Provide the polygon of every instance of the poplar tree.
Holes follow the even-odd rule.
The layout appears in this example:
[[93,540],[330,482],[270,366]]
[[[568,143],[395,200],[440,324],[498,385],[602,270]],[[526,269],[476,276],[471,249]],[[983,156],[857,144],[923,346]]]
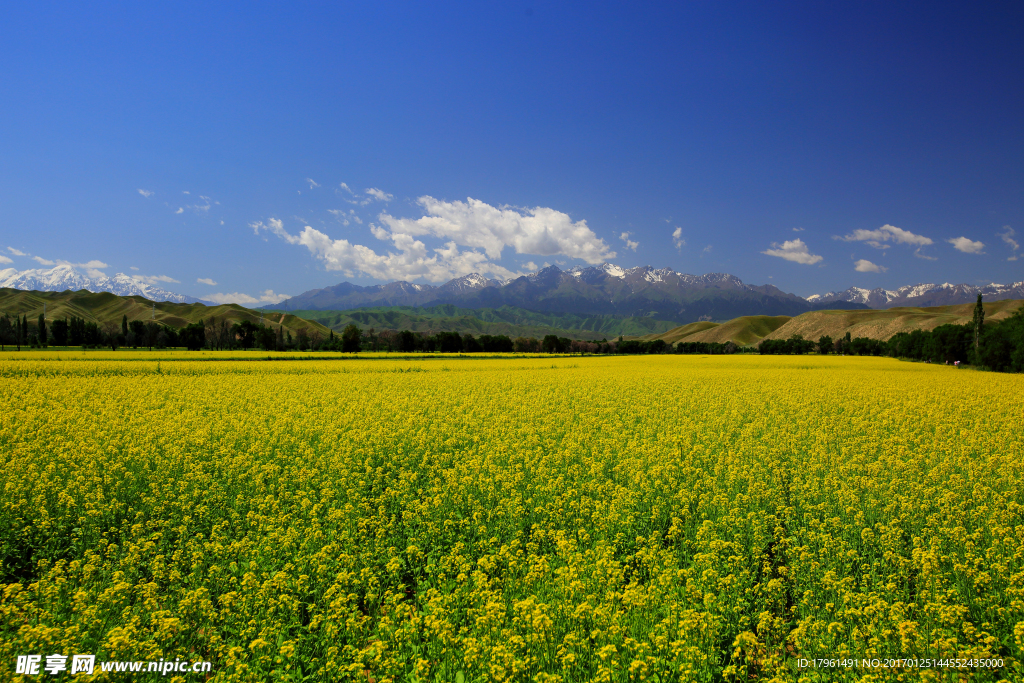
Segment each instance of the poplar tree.
[[984,321],[985,314],[982,301],[982,294],[978,293],[976,306],[974,310],[973,320],[974,330],[974,343],[975,353],[977,353],[980,342],[980,334]]

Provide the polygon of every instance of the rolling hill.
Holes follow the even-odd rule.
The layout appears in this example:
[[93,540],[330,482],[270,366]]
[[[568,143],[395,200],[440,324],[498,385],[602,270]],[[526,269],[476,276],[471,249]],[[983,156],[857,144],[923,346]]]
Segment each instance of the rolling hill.
[[[785,339],[799,333],[806,339],[816,340],[825,335],[835,338],[843,336],[848,332],[854,337],[866,337],[885,341],[899,332],[910,332],[915,329],[930,330],[944,324],[965,324],[971,322],[975,304],[959,304],[946,306],[926,307],[898,307],[881,310],[837,311],[816,311],[797,316],[764,337],[770,339]],[[994,302],[985,302],[986,323],[999,321],[1009,317],[1024,305],[1023,300],[1003,300]]]
[[130,320],[153,320],[179,329],[192,322],[227,319],[231,322],[251,321],[258,322],[263,319],[266,324],[281,325],[287,330],[295,332],[304,327],[311,335],[314,331],[324,335],[330,331],[317,322],[303,319],[291,314],[279,313],[272,316],[262,311],[247,309],[236,304],[209,306],[199,303],[154,302],[140,296],[120,296],[107,292],[94,293],[85,290],[56,292],[30,291],[0,287],[0,314],[25,315],[32,321],[45,309],[47,320],[75,317],[99,324],[110,322],[120,325],[124,315]]
[[[915,329],[929,330],[944,324],[965,324],[971,322],[975,304],[958,304],[948,306],[926,307],[902,307],[879,310],[828,310],[807,312],[795,317],[779,316],[744,316],[724,323],[700,322],[677,327],[666,332],[646,335],[640,338],[644,340],[662,339],[668,343],[697,341],[722,343],[730,341],[740,345],[756,344],[762,339],[787,339],[797,333],[806,339],[815,340],[827,335],[835,339],[849,332],[851,336],[886,340],[899,332],[909,332]],[[995,322],[1008,318],[1024,305],[1024,300],[1004,300],[985,303],[986,322]]]
[[725,343],[730,341],[741,346],[755,343],[794,318],[787,316],[743,316],[723,323],[705,322],[693,323],[673,329],[663,334],[648,335],[641,338],[645,340],[662,339],[668,343],[674,343],[679,341],[690,342],[710,342]]

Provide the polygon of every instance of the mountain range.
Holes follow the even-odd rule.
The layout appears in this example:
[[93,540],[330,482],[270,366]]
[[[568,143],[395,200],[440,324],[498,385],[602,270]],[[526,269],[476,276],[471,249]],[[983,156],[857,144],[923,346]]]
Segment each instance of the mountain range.
[[[439,286],[398,282],[365,287],[346,282],[330,287],[309,291],[272,306],[278,310],[342,310],[375,306],[431,306],[452,304],[465,308],[497,308],[509,306],[540,312],[592,315],[648,316],[667,321],[688,322],[703,319],[723,320],[754,313],[764,315],[795,315],[819,308],[817,304],[769,285],[749,285],[732,275],[720,273],[697,275],[678,273],[670,268],[656,269],[646,266],[623,269],[610,264],[565,270],[552,266],[524,276],[504,281],[489,279],[477,274],[466,275]],[[866,308],[864,304],[852,302],[828,303],[829,307]]]
[[[374,307],[454,305],[466,309],[496,309],[507,306],[543,313],[567,313],[586,316],[648,317],[678,323],[712,320],[722,321],[745,316],[794,316],[814,310],[940,306],[974,302],[979,292],[985,301],[1024,299],[1024,281],[1006,285],[930,284],[909,285],[892,290],[855,288],[802,298],[769,285],[749,285],[732,275],[720,273],[697,275],[679,273],[670,268],[656,269],[646,265],[625,269],[608,263],[595,267],[575,267],[564,271],[555,266],[509,280],[494,280],[475,273],[456,278],[439,286],[400,281],[364,287],[347,282],[321,289],[310,290],[267,308],[285,311],[335,311]],[[18,271],[12,268],[0,270],[0,286],[21,290],[110,292],[122,296],[142,296],[149,300],[182,303],[207,303],[198,298],[170,292],[134,276],[118,273],[112,277],[91,278],[81,275],[72,265],[61,265],[48,269]]]
[[1006,299],[1024,299],[1024,281],[1004,285],[993,283],[982,286],[963,284],[921,284],[904,286],[893,290],[878,288],[871,290],[853,287],[841,292],[830,292],[824,295],[812,295],[806,299],[813,304],[830,304],[836,302],[861,303],[872,309],[883,309],[899,307],[941,306],[975,302],[978,294],[982,295],[984,301],[994,301]]
[[108,292],[121,296],[141,296],[152,301],[180,303],[203,303],[199,298],[174,293],[148,283],[139,278],[120,273],[112,277],[92,278],[81,275],[72,265],[58,265],[50,269],[33,269],[21,271],[11,268],[0,270],[0,288],[57,292],[86,290],[92,292]]

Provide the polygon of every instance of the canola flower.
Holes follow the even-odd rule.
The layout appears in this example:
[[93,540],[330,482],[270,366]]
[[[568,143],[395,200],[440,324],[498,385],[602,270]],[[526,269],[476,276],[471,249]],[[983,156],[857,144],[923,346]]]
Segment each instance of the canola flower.
[[[213,662],[210,681],[481,681],[1020,680],[1024,675],[1024,500],[1021,422],[1024,378],[871,358],[699,356],[206,362],[165,353],[75,357],[50,351],[0,361],[0,455],[3,459],[0,517],[0,670],[11,680],[18,653],[86,652],[108,659],[201,659]],[[1001,669],[812,671],[796,667],[799,657],[900,656],[1003,660]]]

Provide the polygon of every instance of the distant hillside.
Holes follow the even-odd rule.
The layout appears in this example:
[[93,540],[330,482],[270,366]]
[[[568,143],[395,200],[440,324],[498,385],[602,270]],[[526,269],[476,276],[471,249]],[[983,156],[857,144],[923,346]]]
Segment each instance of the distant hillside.
[[[929,330],[944,324],[964,324],[972,321],[975,303],[935,307],[908,307],[879,310],[828,310],[807,312],[795,317],[781,316],[744,316],[724,323],[700,322],[677,327],[666,332],[643,335],[642,340],[664,339],[668,344],[680,341],[693,342],[733,342],[740,345],[756,344],[762,339],[787,339],[798,333],[806,339],[815,340],[827,335],[835,339],[850,332],[851,337],[864,337],[885,340],[899,332],[909,332],[915,329]],[[995,302],[985,302],[986,322],[995,322],[1007,318],[1024,305],[1023,300],[1004,300]]]
[[[934,307],[900,307],[880,310],[842,311],[821,311],[806,313],[791,320],[765,337],[769,339],[786,339],[795,334],[800,334],[806,339],[816,340],[824,335],[836,338],[850,332],[851,336],[886,340],[898,332],[909,332],[915,329],[930,330],[942,324],[963,324],[971,322],[975,303]],[[994,322],[1007,318],[1024,305],[1023,300],[1003,300],[994,302],[985,302],[986,322]]]
[[743,346],[755,343],[792,320],[790,316],[743,316],[724,323],[704,322],[693,323],[672,329],[665,333],[645,336],[644,340],[662,339],[669,343],[682,342],[710,342],[725,343],[731,341],[736,344]]
[[[577,315],[566,313],[543,313],[507,306],[495,309],[469,309],[448,304],[429,307],[400,306],[364,308],[340,311],[298,310],[291,312],[296,316],[317,322],[338,332],[351,323],[364,330],[371,328],[428,332],[453,331],[472,334],[507,335],[512,338],[523,336],[540,338],[549,334],[583,340],[613,339],[620,335],[635,336],[664,332],[672,328],[676,323],[645,317],[626,317],[610,315]],[[279,311],[268,311],[278,316]]]
[[124,315],[130,320],[156,321],[179,329],[192,322],[227,319],[232,322],[252,321],[259,322],[262,316],[266,324],[282,325],[285,329],[295,332],[304,327],[309,332],[330,333],[327,329],[318,323],[306,320],[290,314],[279,313],[272,316],[257,310],[247,309],[235,304],[209,306],[199,303],[179,303],[159,302],[155,303],[140,296],[120,296],[107,292],[94,293],[85,290],[57,292],[29,291],[0,287],[0,314],[27,315],[33,323],[46,306],[46,320],[76,317],[99,324],[112,321],[119,325]]
[[[624,269],[610,264],[597,267],[575,268],[563,271],[555,265],[508,281],[497,281],[473,274],[452,280],[440,286],[399,282],[363,287],[346,282],[330,287],[309,291],[275,305],[273,309],[290,311],[331,310],[336,311],[367,307],[432,306],[450,304],[467,309],[499,309],[506,306],[548,313],[566,313],[581,316],[617,315],[623,317],[649,317],[681,324],[705,319],[726,320],[745,315],[795,315],[817,309],[817,305],[770,285],[749,285],[731,275],[720,273],[697,275],[679,273],[670,268],[656,269],[646,266]],[[841,306],[861,308],[864,304],[848,303]]]

